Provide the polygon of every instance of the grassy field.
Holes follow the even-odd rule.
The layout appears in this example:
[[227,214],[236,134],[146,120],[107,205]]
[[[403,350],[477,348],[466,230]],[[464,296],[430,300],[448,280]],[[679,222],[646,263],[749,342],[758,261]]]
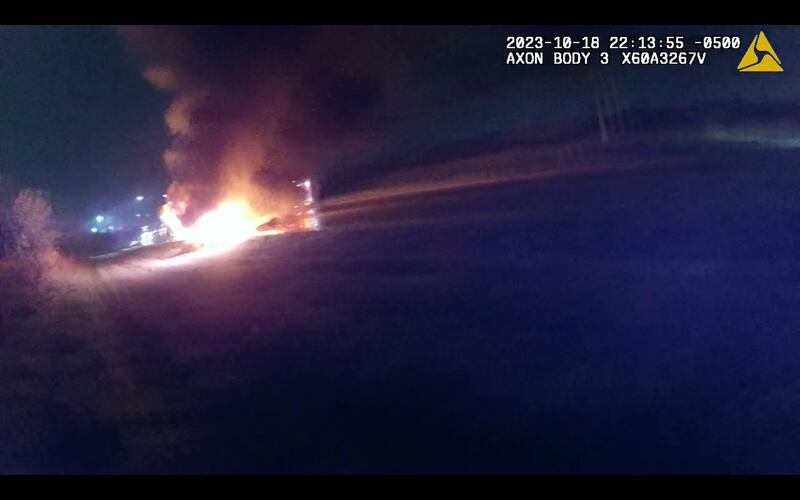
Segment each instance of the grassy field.
[[674,168],[610,171],[375,201],[323,214],[323,231],[252,239],[218,258],[135,261],[132,256],[96,264],[38,287],[23,287],[7,264],[0,285],[3,324],[0,342],[0,472],[392,473],[403,472],[666,473],[797,472],[800,371],[797,364],[800,284],[798,219],[800,179],[793,154],[721,152],[711,160]]
[[102,307],[91,289],[81,288],[80,282],[60,279],[39,283],[26,282],[18,266],[5,261],[0,274],[0,473],[54,472],[59,473],[114,470],[122,466],[123,456],[135,461],[136,457],[123,452],[127,441],[138,439],[135,433],[127,433],[126,420],[135,425],[136,415],[142,413],[143,406],[150,404],[147,412],[153,412],[159,404],[146,395],[130,374],[128,361],[121,353],[114,327],[108,322]]

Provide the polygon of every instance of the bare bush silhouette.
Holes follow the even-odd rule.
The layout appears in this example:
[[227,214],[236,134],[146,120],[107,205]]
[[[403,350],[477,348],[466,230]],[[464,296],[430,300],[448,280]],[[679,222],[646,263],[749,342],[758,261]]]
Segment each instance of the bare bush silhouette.
[[24,269],[31,275],[38,278],[53,265],[57,257],[56,247],[57,234],[51,227],[52,208],[45,194],[41,191],[29,189],[23,189],[14,197],[4,193],[0,185],[0,245],[3,255],[19,261]]

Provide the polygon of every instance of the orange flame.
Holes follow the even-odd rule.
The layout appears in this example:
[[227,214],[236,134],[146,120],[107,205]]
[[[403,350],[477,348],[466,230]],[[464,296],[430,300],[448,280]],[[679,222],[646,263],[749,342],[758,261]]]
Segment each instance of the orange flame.
[[199,246],[232,246],[259,234],[257,227],[267,221],[270,217],[257,215],[246,202],[241,200],[225,200],[217,208],[205,213],[190,227],[184,227],[170,203],[166,204],[162,207],[160,216],[163,223],[170,228],[176,240],[186,241]]

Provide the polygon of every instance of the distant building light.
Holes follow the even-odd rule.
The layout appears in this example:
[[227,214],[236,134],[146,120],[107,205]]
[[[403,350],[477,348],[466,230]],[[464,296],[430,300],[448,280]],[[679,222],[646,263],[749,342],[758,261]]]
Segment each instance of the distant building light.
[[108,229],[111,233],[112,232],[115,230],[114,226],[109,226]]
[[137,212],[136,217],[141,217],[141,215],[142,214],[138,213]]
[[92,233],[96,233],[98,232],[98,228],[96,227],[92,227],[91,230]]
[[135,197],[137,201],[142,201],[144,198],[144,196],[140,195]]
[[95,220],[98,222],[103,222],[104,218],[102,215],[99,215],[95,217]]
[[164,198],[166,198],[169,196],[166,194],[162,194],[163,199]]

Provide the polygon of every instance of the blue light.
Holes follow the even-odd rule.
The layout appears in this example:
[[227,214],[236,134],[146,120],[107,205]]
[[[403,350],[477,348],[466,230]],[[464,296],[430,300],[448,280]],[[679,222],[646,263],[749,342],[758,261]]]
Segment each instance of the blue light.
[[104,219],[105,218],[101,215],[99,215],[95,217],[95,219],[98,223],[103,221]]

